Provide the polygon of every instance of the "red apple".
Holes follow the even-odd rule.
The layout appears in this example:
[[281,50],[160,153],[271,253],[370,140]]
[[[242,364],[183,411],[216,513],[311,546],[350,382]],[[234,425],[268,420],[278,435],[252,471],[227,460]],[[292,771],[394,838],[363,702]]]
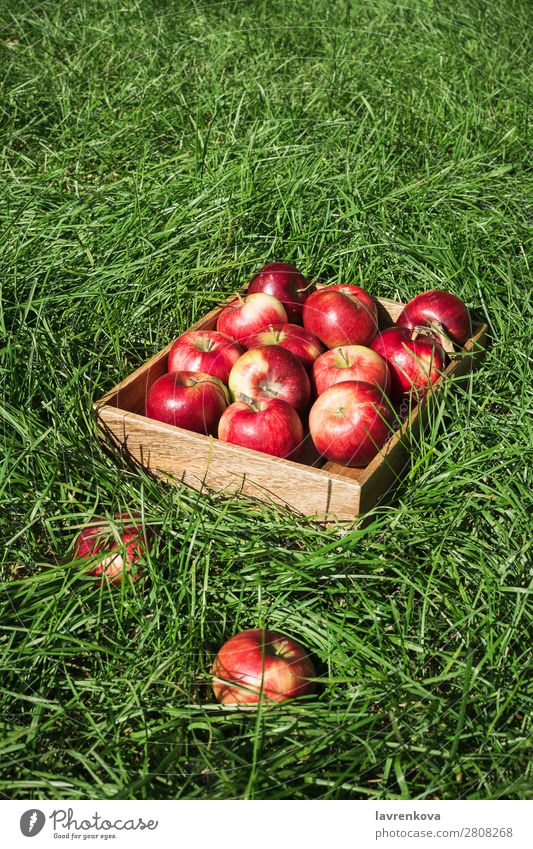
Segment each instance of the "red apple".
[[170,351],[168,358],[168,373],[181,371],[198,372],[215,377],[226,384],[232,367],[243,352],[241,346],[230,337],[217,331],[200,330],[196,331],[188,331],[176,339]]
[[313,366],[313,376],[317,394],[319,395],[336,383],[352,380],[362,381],[380,387],[384,393],[388,392],[390,385],[390,377],[387,365],[383,359],[371,349],[363,346],[354,345],[335,348],[325,352],[316,360]]
[[398,326],[413,330],[417,327],[431,327],[438,341],[446,342],[446,335],[458,346],[463,346],[472,334],[472,329],[469,311],[465,304],[456,296],[448,292],[435,290],[431,290],[415,296],[404,308],[397,321]]
[[291,264],[284,262],[273,262],[260,269],[252,279],[248,287],[248,293],[264,292],[275,297],[282,303],[286,310],[289,322],[296,322],[301,321],[302,306],[310,291],[309,286],[304,276]]
[[304,436],[302,424],[297,412],[287,402],[277,398],[272,398],[256,402],[236,401],[227,408],[219,421],[218,436],[220,440],[249,448],[275,456],[297,460],[300,455]]
[[373,299],[365,290],[358,286],[351,284],[330,284],[327,288],[331,291],[338,291],[344,294],[355,296],[367,306],[369,311],[374,317],[377,325],[378,317],[378,311],[376,303]]
[[223,704],[256,704],[262,699],[281,702],[311,693],[314,689],[314,681],[307,680],[316,677],[314,666],[308,653],[293,640],[279,633],[267,630],[251,629],[239,633],[228,640],[220,649],[215,659],[212,670],[213,680],[213,689],[216,699]]
[[201,373],[182,371],[163,375],[154,382],[147,393],[145,408],[147,417],[196,432],[216,435],[218,421],[227,404],[226,390],[221,381],[216,378]]
[[233,399],[261,401],[273,398],[279,398],[286,401],[299,412],[305,411],[309,403],[311,391],[309,378],[300,360],[289,351],[277,345],[268,345],[251,349],[241,356],[231,371],[228,383]]
[[246,347],[250,349],[265,345],[279,345],[294,354],[308,368],[319,357],[323,350],[321,343],[313,334],[298,325],[288,323],[286,324],[273,324],[250,337],[246,341]]
[[268,294],[258,292],[236,300],[223,309],[219,316],[217,323],[217,330],[228,335],[243,344],[247,338],[270,324],[287,323],[287,314],[284,307],[279,300]]
[[315,334],[329,349],[343,345],[369,345],[377,331],[376,306],[366,293],[364,299],[360,293],[340,291],[338,287],[329,286],[317,290],[308,297],[303,308],[303,319],[304,327]]
[[102,555],[100,560],[91,565],[90,574],[110,584],[120,584],[126,575],[133,581],[137,581],[142,573],[138,564],[150,547],[150,540],[153,534],[152,528],[147,527],[144,535],[139,513],[120,513],[115,515],[113,522],[104,517],[93,518],[80,533],[76,540],[74,548],[76,557],[83,559],[93,559],[98,555]]
[[391,435],[391,424],[393,417],[393,411],[378,388],[362,381],[350,381],[336,384],[319,396],[312,407],[309,416],[309,427],[312,439],[319,453],[331,461],[353,467],[366,466],[377,453]]
[[445,353],[441,346],[434,337],[409,330],[402,327],[393,327],[385,330],[377,336],[371,344],[371,348],[385,360],[388,366],[391,377],[391,387],[393,399],[397,400],[405,393],[415,392],[420,398],[427,392],[428,388],[438,380],[445,366]]

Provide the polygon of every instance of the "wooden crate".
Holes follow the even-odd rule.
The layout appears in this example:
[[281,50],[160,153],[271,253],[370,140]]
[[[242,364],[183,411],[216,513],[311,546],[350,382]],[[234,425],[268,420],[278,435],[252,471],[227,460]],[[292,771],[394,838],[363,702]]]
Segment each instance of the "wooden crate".
[[[249,449],[221,442],[215,438],[195,433],[145,417],[143,413],[146,393],[154,381],[167,371],[167,358],[172,342],[94,404],[101,437],[111,443],[130,459],[171,483],[183,483],[197,490],[230,495],[237,493],[290,508],[296,512],[324,520],[349,521],[372,508],[401,476],[409,460],[411,438],[426,425],[430,406],[443,381],[465,375],[473,369],[483,354],[486,343],[487,324],[473,323],[473,337],[465,345],[465,356],[453,360],[433,389],[411,412],[409,418],[395,433],[367,467],[358,469],[342,466],[319,458],[310,439],[307,435],[301,461],[295,462],[274,457]],[[388,299],[378,299],[380,329],[391,326],[405,305]],[[193,325],[190,330],[215,329],[218,316],[225,305],[234,299],[233,295]]]

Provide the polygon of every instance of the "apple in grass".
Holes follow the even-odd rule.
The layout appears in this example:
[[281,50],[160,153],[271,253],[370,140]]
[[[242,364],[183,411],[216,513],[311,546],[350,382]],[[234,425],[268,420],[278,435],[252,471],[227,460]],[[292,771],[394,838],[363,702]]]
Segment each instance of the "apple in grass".
[[323,352],[323,347],[317,337],[301,326],[290,323],[285,324],[273,324],[253,335],[246,340],[246,346],[248,350],[265,345],[278,345],[294,354],[308,369]]
[[317,394],[321,394],[336,383],[352,380],[358,380],[380,387],[385,394],[389,391],[390,383],[390,374],[386,363],[379,354],[365,346],[355,345],[351,346],[343,346],[326,351],[313,364],[313,378]]
[[181,371],[161,376],[153,383],[146,396],[145,409],[147,417],[195,432],[216,435],[219,420],[228,403],[227,391],[223,383],[217,378],[201,373]]
[[126,577],[135,583],[141,576],[140,562],[151,546],[153,531],[149,526],[143,531],[140,514],[117,513],[112,521],[104,517],[96,517],[81,531],[76,540],[74,547],[76,557],[82,559],[91,559],[89,572],[93,577],[101,578],[102,582],[117,585]]
[[304,436],[302,424],[297,412],[285,401],[278,398],[271,398],[261,401],[239,400],[229,406],[223,413],[219,422],[218,437],[222,441],[253,449],[274,456],[296,460],[300,457]]
[[314,403],[309,414],[309,429],[314,444],[321,455],[333,462],[352,467],[364,467],[371,461],[392,434],[393,411],[380,389],[362,381],[345,381],[334,385],[321,394]]
[[257,704],[260,700],[281,702],[312,693],[314,688],[315,669],[308,652],[291,638],[274,631],[258,629],[249,629],[236,634],[223,645],[216,656],[212,669],[213,680],[212,684],[215,697],[221,704]]
[[294,354],[278,345],[269,345],[253,348],[242,355],[232,368],[228,384],[233,399],[251,399],[257,402],[277,398],[286,401],[298,412],[302,413],[307,409],[311,394],[310,381],[304,366]]
[[168,360],[168,373],[183,371],[198,372],[215,377],[226,384],[232,367],[243,352],[242,347],[233,339],[225,334],[216,331],[204,330],[186,332],[176,339],[169,353]]
[[302,307],[310,291],[310,287],[305,278],[293,265],[285,262],[273,262],[260,269],[252,279],[248,287],[248,293],[264,292],[277,298],[283,305],[287,313],[289,322],[301,322]]
[[241,344],[250,336],[271,324],[287,323],[287,314],[285,308],[277,298],[262,292],[248,294],[245,298],[239,297],[222,310],[217,321],[217,330],[231,337]]
[[391,394],[394,400],[400,400],[403,395],[413,393],[421,398],[440,377],[445,367],[445,352],[437,340],[432,336],[415,330],[411,331],[403,327],[392,327],[381,332],[373,341],[371,345],[372,350],[379,354],[387,363],[391,377]]
[[376,334],[378,328],[376,307],[370,296],[358,287],[346,286],[327,286],[316,291],[307,298],[303,308],[303,326],[315,335],[328,349],[346,345],[369,345]]

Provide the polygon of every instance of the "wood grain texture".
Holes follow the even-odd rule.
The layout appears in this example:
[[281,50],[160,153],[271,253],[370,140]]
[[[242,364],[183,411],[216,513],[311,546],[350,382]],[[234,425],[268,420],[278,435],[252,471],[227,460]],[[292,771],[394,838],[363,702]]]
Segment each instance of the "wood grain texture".
[[343,519],[349,519],[358,514],[360,487],[357,482],[310,466],[281,459],[149,419],[136,413],[126,412],[105,404],[98,409],[100,431],[131,459],[170,482],[187,484],[195,489],[215,492],[228,495],[237,493],[286,506],[299,513],[322,518],[327,514]]
[[[354,469],[322,461],[307,433],[301,461],[297,463],[277,458],[146,418],[143,414],[146,393],[154,381],[166,372],[171,343],[115,387],[94,405],[102,438],[111,443],[130,459],[166,480],[178,484],[183,483],[195,489],[231,495],[238,493],[257,499],[288,507],[296,512],[323,520],[350,521],[376,504],[402,475],[410,459],[410,446],[426,425],[434,401],[444,380],[455,380],[471,371],[479,362],[486,344],[487,325],[476,324],[472,338],[465,346],[465,356],[451,362],[443,376],[366,468]],[[379,322],[382,329],[395,323],[404,305],[390,299],[377,299]],[[221,310],[236,297],[232,295],[188,329],[214,329]]]

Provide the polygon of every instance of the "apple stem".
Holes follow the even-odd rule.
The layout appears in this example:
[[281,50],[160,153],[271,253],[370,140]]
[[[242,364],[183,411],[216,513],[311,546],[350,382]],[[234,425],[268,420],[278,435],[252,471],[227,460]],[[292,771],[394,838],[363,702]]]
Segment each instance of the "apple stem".
[[420,336],[428,336],[432,335],[428,332],[430,327],[424,326],[415,326],[411,332],[411,340],[414,341]]
[[260,408],[256,401],[252,398],[244,393],[238,393],[237,400],[241,401],[245,403],[252,408],[253,412],[259,412]]
[[223,382],[218,378],[211,375],[205,374],[201,378],[191,377],[190,376],[188,385],[192,387],[201,384],[210,383],[214,383],[219,386],[223,389],[227,400],[228,398],[228,394],[225,386]]
[[440,322],[434,320],[428,325],[418,325],[414,327],[411,333],[411,338],[414,342],[420,336],[426,336],[437,340],[445,352],[450,357],[458,356],[452,341],[447,334]]
[[245,302],[245,300],[240,292],[238,292],[236,293],[237,299],[242,306]]
[[436,320],[432,320],[430,327],[437,336],[445,352],[451,357],[457,356],[454,344],[446,332],[442,324]]

